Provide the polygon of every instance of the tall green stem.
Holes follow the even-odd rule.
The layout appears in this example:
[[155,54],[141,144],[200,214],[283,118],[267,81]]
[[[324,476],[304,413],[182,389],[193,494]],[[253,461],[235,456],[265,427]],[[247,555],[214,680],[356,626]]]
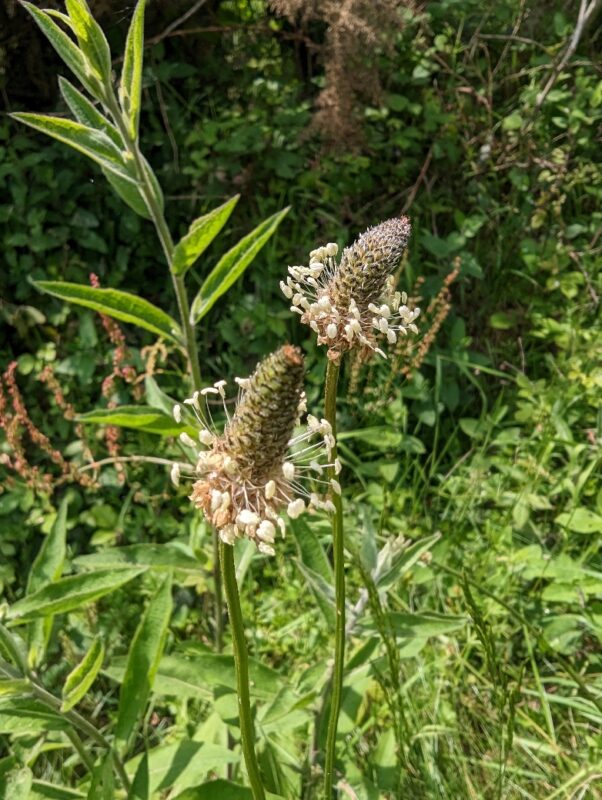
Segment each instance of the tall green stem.
[[220,542],[219,551],[222,575],[232,634],[237,685],[237,691],[239,718],[243,753],[254,800],[265,800],[265,793],[261,779],[254,749],[255,735],[251,712],[248,667],[248,657],[234,561],[234,547]]
[[[335,622],[335,647],[330,710],[326,741],[326,748],[324,778],[324,797],[328,800],[332,797],[333,789],[337,729],[341,703],[344,668],[345,644],[345,586],[343,512],[342,499],[339,494],[333,492],[333,501],[335,508],[332,520],[333,558],[336,609]],[[333,453],[333,460],[337,457],[336,442],[336,406],[337,390],[340,366],[329,360],[326,373],[325,388],[325,417],[332,427],[332,432],[335,438],[335,447]],[[329,469],[329,478],[334,479],[336,476],[334,468]]]
[[[133,159],[140,188],[152,219],[169,268],[176,296],[191,380],[195,389],[200,389],[202,384],[200,365],[194,327],[190,320],[190,307],[183,277],[172,272],[174,249],[174,243],[161,206],[156,197],[154,188],[144,164],[138,141],[132,138],[115,96],[111,91],[107,101],[109,110]],[[217,535],[214,531],[214,552],[215,556],[213,572],[215,595],[215,639],[218,652],[223,649],[223,604],[220,571],[217,555],[218,545]]]

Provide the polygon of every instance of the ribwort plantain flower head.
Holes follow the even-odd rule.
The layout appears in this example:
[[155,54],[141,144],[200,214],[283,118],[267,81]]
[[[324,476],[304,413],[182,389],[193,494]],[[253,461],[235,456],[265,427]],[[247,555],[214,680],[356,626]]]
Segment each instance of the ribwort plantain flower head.
[[309,266],[289,266],[289,277],[280,284],[283,292],[292,303],[291,310],[299,314],[303,323],[309,325],[317,335],[319,344],[328,346],[328,358],[338,362],[345,351],[355,348],[386,355],[378,345],[378,340],[385,338],[389,344],[394,344],[399,334],[407,335],[408,331],[418,332],[415,321],[421,310],[417,308],[411,309],[407,306],[407,294],[395,290],[394,272],[407,246],[411,230],[408,217],[390,219],[366,230],[351,246],[345,249],[337,265],[338,245],[331,243],[312,251],[309,256]]
[[[176,421],[193,420],[197,431],[198,443],[186,432],[179,437],[186,450],[193,455],[189,466],[177,463],[172,467],[171,480],[177,485],[183,477],[193,478],[191,501],[216,528],[222,541],[231,544],[243,536],[254,540],[262,553],[273,555],[276,532],[285,533],[284,511],[293,519],[305,511],[332,510],[333,504],[326,494],[309,490],[321,484],[329,491],[338,491],[337,480],[328,482],[320,477],[327,466],[340,470],[339,462],[330,463],[334,440],[329,422],[308,415],[305,428],[296,433],[305,408],[303,356],[298,348],[286,345],[264,359],[248,379],[235,379],[239,386],[239,395],[234,411],[230,416],[226,402],[225,381],[220,381],[173,408]],[[221,434],[215,429],[211,412],[211,400],[219,402],[227,422]]]

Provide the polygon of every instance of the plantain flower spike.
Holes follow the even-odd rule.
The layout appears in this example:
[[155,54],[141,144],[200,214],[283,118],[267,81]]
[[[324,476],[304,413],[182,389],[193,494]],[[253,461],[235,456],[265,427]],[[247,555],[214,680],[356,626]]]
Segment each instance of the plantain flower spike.
[[[333,504],[326,494],[340,489],[336,480],[328,481],[320,477],[328,466],[340,471],[338,459],[330,464],[334,440],[330,424],[309,415],[305,426],[299,432],[300,419],[306,410],[303,355],[297,347],[286,345],[264,359],[249,378],[236,380],[239,386],[239,396],[232,416],[228,411],[224,380],[198,392],[174,408],[174,417],[178,422],[191,421],[197,430],[198,442],[186,432],[179,437],[190,457],[191,464],[174,463],[170,474],[176,486],[184,476],[193,479],[191,501],[216,528],[222,541],[232,545],[240,536],[253,539],[262,553],[273,555],[276,532],[285,533],[284,511],[293,519],[306,511],[333,510]],[[227,421],[222,433],[216,431],[211,412],[212,399],[222,406]],[[321,494],[307,487],[326,489]]]
[[386,339],[389,344],[394,344],[400,334],[419,333],[415,323],[421,309],[407,307],[407,294],[395,290],[394,272],[407,246],[411,230],[410,220],[406,216],[387,220],[367,230],[349,247],[344,250],[340,262],[335,262],[339,247],[333,242],[312,251],[309,255],[309,266],[293,266],[288,269],[289,277],[280,284],[283,293],[292,303],[291,310],[299,314],[303,323],[309,325],[317,335],[319,344],[328,346],[328,357],[337,363],[344,352],[356,348],[386,356],[378,344],[378,339]]

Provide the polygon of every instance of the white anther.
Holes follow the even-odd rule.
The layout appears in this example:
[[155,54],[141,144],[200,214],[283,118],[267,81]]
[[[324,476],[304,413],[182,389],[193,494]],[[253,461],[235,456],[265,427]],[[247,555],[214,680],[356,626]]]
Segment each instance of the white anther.
[[268,520],[263,520],[259,526],[257,530],[256,535],[261,541],[269,543],[273,543],[275,537],[276,529],[273,523]]
[[214,512],[220,508],[222,500],[222,494],[220,490],[215,489],[211,491],[211,511]]
[[240,511],[236,518],[236,523],[241,526],[254,525],[259,524],[260,520],[259,516],[255,513],[247,509],[242,509],[244,510]]
[[338,481],[334,479],[330,479],[330,485],[333,490],[337,495],[341,495],[341,487]]
[[326,245],[326,252],[329,257],[334,257],[337,255],[338,251],[338,244],[334,243],[331,242]]
[[331,434],[332,432],[332,425],[327,419],[323,418],[320,421],[321,432],[325,434]]
[[205,396],[209,394],[219,394],[218,389],[214,388],[216,387],[210,386],[212,387],[206,387],[200,391],[201,395]]
[[323,470],[322,466],[317,462],[315,460],[311,461],[309,465],[311,469],[315,471],[319,474],[321,474]]
[[384,318],[380,319],[379,327],[380,331],[384,334],[386,334],[388,330],[389,326],[388,320]]
[[271,500],[275,496],[276,492],[276,484],[274,480],[269,480],[265,485],[264,493],[267,500]]
[[238,467],[237,462],[229,456],[224,457],[223,465],[224,471],[229,475],[233,475],[237,473]]
[[314,415],[308,414],[306,422],[308,429],[312,431],[316,431],[321,430],[321,423]]
[[418,334],[419,332],[419,330],[415,324],[412,323],[408,325],[409,331],[410,329],[413,333]]
[[232,524],[228,524],[219,530],[219,536],[221,540],[225,543],[232,546],[235,542],[237,537],[237,532],[236,527]]
[[268,544],[263,542],[258,542],[258,550],[263,554],[271,556],[275,556],[275,550],[272,546]]
[[342,469],[342,465],[339,459],[337,457],[334,462],[334,466],[335,472],[336,475],[340,474],[340,473]]
[[277,525],[281,533],[282,538],[285,538],[286,532],[286,528],[284,520],[280,517],[277,517],[276,520]]
[[401,303],[406,304],[407,302],[408,297],[406,292],[405,291],[401,293],[401,295],[400,300],[401,298]]
[[382,306],[381,304],[379,311],[380,315],[386,318],[390,317],[391,313],[391,310],[389,306],[385,304],[383,304]]
[[179,486],[180,480],[180,468],[178,464],[174,463],[171,469],[170,474],[171,480],[175,487]]
[[196,443],[188,433],[182,432],[179,436],[180,441],[187,447],[196,448]]
[[173,415],[174,419],[177,423],[181,423],[182,417],[182,410],[180,405],[176,404],[173,408]]
[[397,340],[397,336],[395,332],[390,327],[387,333],[387,339],[390,344],[395,344]]
[[293,519],[298,518],[305,510],[305,503],[302,498],[298,498],[287,505],[287,510],[288,516]]
[[282,472],[286,480],[290,481],[294,479],[295,473],[295,469],[294,465],[290,462],[284,462],[282,468]]
[[250,378],[245,378],[235,377],[235,381],[240,388],[245,389],[247,388],[250,382]]
[[371,313],[375,314],[379,314],[379,308],[376,304],[372,303],[369,303],[368,308]]
[[311,320],[310,322],[310,326],[313,331],[317,333],[319,333],[319,327],[316,321],[315,320]]
[[300,315],[304,314],[303,310],[294,305],[293,304],[290,308],[290,311],[294,312],[292,313],[297,313]]
[[208,429],[204,429],[199,432],[198,436],[200,443],[206,446],[213,445],[214,437]]
[[330,323],[327,327],[326,331],[327,333],[328,338],[333,339],[337,336],[338,329],[337,327],[334,323]]
[[331,301],[328,295],[323,295],[317,302],[318,307],[322,310],[326,311],[330,311],[332,307]]
[[291,299],[293,293],[289,286],[283,281],[280,281],[280,287],[282,292],[287,299]]

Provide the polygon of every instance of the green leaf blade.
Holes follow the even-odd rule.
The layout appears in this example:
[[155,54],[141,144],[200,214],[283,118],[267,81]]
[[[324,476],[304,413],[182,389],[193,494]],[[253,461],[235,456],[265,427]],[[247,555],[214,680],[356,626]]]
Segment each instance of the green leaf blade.
[[206,279],[194,300],[191,309],[191,321],[194,325],[199,322],[218,300],[241,275],[275,231],[289,209],[288,207],[265,220],[222,257]]
[[174,251],[172,270],[176,275],[182,275],[189,269],[208,247],[226,223],[239,199],[240,195],[236,195],[225,203],[197,219],[191,224],[188,232],[177,244]]
[[27,622],[47,615],[70,612],[119,588],[142,573],[144,568],[116,570],[111,569],[69,576],[47,585],[13,604],[6,615],[8,619],[20,623]]
[[119,176],[124,180],[135,184],[135,179],[126,167],[122,155],[109,136],[102,131],[87,126],[69,119],[26,112],[11,113],[12,118],[69,146],[88,157],[103,168]]
[[68,675],[64,684],[62,692],[62,704],[60,710],[63,714],[73,708],[85,695],[97,676],[103,662],[105,651],[101,640],[97,637],[93,642],[83,659]]
[[170,574],[165,577],[154,596],[150,599],[133,639],[129,650],[124,679],[121,689],[115,736],[122,749],[126,750],[135,728],[145,708],[164,650],[172,608],[172,599],[171,590],[172,580]]
[[126,41],[122,74],[119,89],[119,95],[122,108],[128,119],[130,134],[133,140],[137,140],[141,98],[144,37],[144,17],[146,0],[139,0],[132,18]]
[[34,281],[33,284],[39,289],[60,299],[77,304],[122,321],[136,325],[179,344],[181,333],[178,324],[166,313],[146,300],[137,296],[120,290],[89,287],[73,283],[54,281]]
[[66,6],[74,33],[77,37],[81,50],[88,61],[96,70],[105,84],[110,83],[111,67],[111,55],[109,45],[101,28],[94,19],[85,0],[65,0]]
[[77,421],[87,423],[110,425],[132,429],[165,436],[173,436],[185,431],[192,435],[196,434],[194,429],[176,423],[173,418],[156,409],[144,406],[131,406],[122,406],[112,409],[96,409],[78,416]]
[[38,26],[49,41],[52,46],[67,66],[75,75],[90,94],[99,99],[102,92],[98,76],[90,75],[86,67],[86,60],[82,52],[73,41],[51,18],[50,14],[38,8],[30,2],[22,2],[22,4],[29,12]]

